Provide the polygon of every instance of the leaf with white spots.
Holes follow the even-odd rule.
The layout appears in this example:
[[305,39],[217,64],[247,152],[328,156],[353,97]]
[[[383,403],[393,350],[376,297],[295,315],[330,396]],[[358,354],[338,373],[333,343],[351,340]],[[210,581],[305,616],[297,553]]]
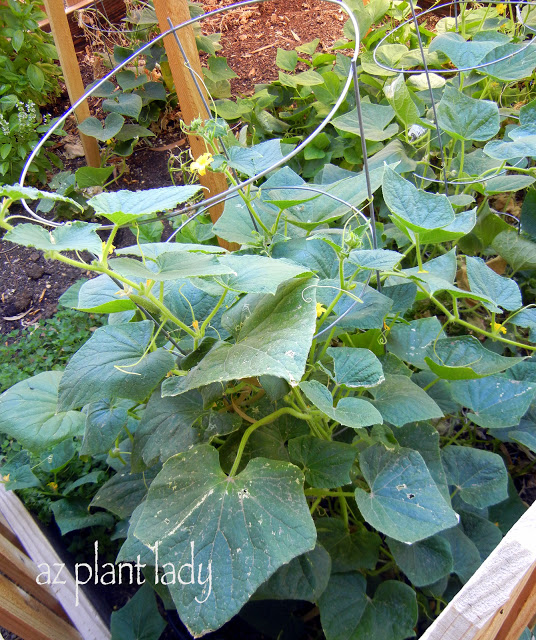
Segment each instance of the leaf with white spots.
[[262,375],[270,375],[282,378],[292,384],[297,384],[303,375],[316,324],[316,309],[315,288],[310,286],[316,281],[306,278],[298,278],[282,284],[275,295],[267,294],[261,298],[249,316],[245,320],[239,330],[235,343],[219,342],[185,378],[179,378],[179,385],[176,378],[166,379],[162,386],[162,396],[175,395],[216,382],[225,382],[230,380]]
[[497,376],[491,376],[480,379],[451,382],[452,397],[463,406],[473,410],[467,417],[479,426],[492,429],[516,426],[527,411],[536,394],[536,383],[508,379]]
[[417,451],[401,448],[396,451],[385,449],[382,445],[378,444],[364,450],[359,457],[361,471],[370,488],[370,493],[358,488],[355,492],[356,502],[366,522],[381,532],[398,541],[412,543],[429,537],[443,530],[456,526],[458,521],[455,513],[440,493],[422,457]]
[[172,563],[174,568],[193,562],[196,574],[205,584],[196,579],[193,584],[168,584],[180,617],[194,636],[198,637],[221,626],[239,611],[261,584],[267,580],[276,570],[296,557],[313,549],[316,541],[316,531],[303,492],[303,476],[296,467],[288,463],[259,458],[250,461],[245,470],[231,478],[221,470],[217,450],[208,445],[201,445],[185,453],[170,458],[151,485],[143,511],[133,534],[145,544],[154,548],[158,544],[158,563],[166,572],[165,563]]

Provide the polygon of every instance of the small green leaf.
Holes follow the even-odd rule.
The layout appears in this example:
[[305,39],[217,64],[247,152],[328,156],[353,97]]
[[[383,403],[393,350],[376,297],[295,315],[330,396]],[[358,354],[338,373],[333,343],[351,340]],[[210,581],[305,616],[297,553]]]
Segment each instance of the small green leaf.
[[414,628],[417,622],[418,610],[415,592],[406,584],[392,580],[383,581],[377,588],[372,599],[368,596],[366,578],[360,573],[332,574],[326,589],[319,600],[321,623],[327,640],[403,640],[414,636]]
[[26,70],[27,75],[31,85],[35,90],[41,92],[43,89],[45,82],[45,77],[43,72],[36,64],[30,63]]
[[360,398],[350,397],[343,398],[338,402],[337,407],[333,407],[333,397],[327,388],[317,381],[301,382],[300,388],[306,396],[315,406],[332,419],[341,424],[356,429],[382,423],[382,416],[374,406],[366,400]]
[[428,355],[425,360],[429,367],[438,377],[448,380],[463,380],[481,378],[501,372],[522,362],[525,358],[511,357],[504,357],[485,348],[477,338],[468,335],[442,339],[428,346]]
[[385,84],[384,93],[389,103],[393,108],[398,118],[407,126],[422,122],[420,118],[418,109],[412,98],[409,90],[406,85],[405,76],[402,74],[389,84]]
[[319,542],[325,547],[331,557],[333,574],[365,569],[373,570],[378,562],[381,543],[381,538],[377,533],[369,531],[363,524],[358,522],[351,532],[340,518],[323,517],[316,520],[316,524]]
[[498,133],[500,126],[499,112],[497,104],[491,101],[470,98],[451,85],[447,85],[437,109],[438,124],[440,128],[449,133],[452,137],[463,141],[467,140],[486,141],[493,137]]
[[124,294],[124,290],[120,287],[107,275],[103,275],[91,279],[83,283],[78,293],[78,298],[76,303],[73,308],[88,312],[107,313],[114,313],[136,309],[136,305]]
[[143,262],[132,258],[116,258],[109,261],[109,267],[114,271],[124,277],[131,278],[138,278],[144,280],[153,280],[159,282],[203,276],[216,276],[234,273],[232,269],[220,263],[216,255],[184,252],[172,252],[160,254],[152,261]]
[[463,406],[471,409],[474,413],[469,413],[467,417],[479,426],[492,429],[516,426],[528,409],[536,394],[536,383],[531,383],[508,379],[496,376],[490,376],[481,379],[451,382],[453,398]]
[[124,428],[127,424],[128,418],[127,409],[123,406],[116,406],[108,400],[102,400],[89,404],[86,409],[86,420],[84,437],[80,451],[80,455],[93,455],[105,453],[113,446],[115,441]]
[[409,378],[403,375],[389,375],[382,384],[371,389],[370,393],[375,397],[372,403],[378,410],[385,421],[397,427],[401,427],[411,422],[415,422],[443,417],[443,412],[432,398]]
[[286,281],[299,276],[310,276],[312,272],[286,259],[274,259],[263,256],[253,255],[246,255],[240,256],[228,255],[219,259],[219,263],[228,268],[231,275],[224,275],[220,280],[231,291],[262,294],[267,293],[275,294],[280,284]]
[[364,387],[369,388],[378,385],[384,381],[384,376],[382,366],[379,360],[370,350],[357,348],[343,347],[329,347],[326,352],[333,360],[334,366],[334,380],[338,385],[343,384],[347,387],[354,388]]
[[254,594],[253,599],[286,600],[301,600],[316,603],[328,584],[331,568],[331,560],[329,554],[321,545],[317,544],[313,550],[299,556],[277,570],[268,581],[261,585]]
[[387,542],[390,550],[398,566],[416,587],[420,587],[431,584],[450,574],[453,569],[453,559],[449,542],[437,535],[417,542],[410,545],[388,538]]
[[278,47],[276,58],[276,64],[279,68],[289,72],[293,72],[297,66],[298,60],[298,56],[295,50],[287,51]]
[[500,456],[489,451],[468,447],[450,445],[442,449],[442,458],[448,482],[465,502],[479,508],[485,508],[507,499],[508,495],[507,487],[508,483],[507,471],[503,460]]
[[501,313],[503,309],[512,311],[519,309],[522,305],[521,293],[518,285],[513,279],[500,276],[494,271],[480,258],[466,256],[467,275],[471,291],[478,294],[489,298],[493,304],[484,302],[483,305],[492,312]]
[[386,271],[392,271],[398,263],[402,260],[404,256],[398,252],[382,249],[374,250],[355,250],[351,251],[349,256],[348,261],[364,269]]
[[[138,95],[134,93],[128,94],[122,93],[113,99],[107,99],[103,101],[102,106],[103,111],[107,112],[120,114],[126,116],[137,119],[142,109],[142,98]],[[115,134],[109,137],[115,137]],[[107,121],[106,122],[106,126],[108,126]]]
[[88,136],[93,137],[102,142],[105,142],[114,137],[121,129],[124,123],[124,118],[117,113],[110,113],[102,124],[96,117],[91,117],[87,118],[78,125],[80,132]]
[[77,185],[80,189],[97,186],[103,186],[106,182],[113,172],[114,168],[112,167],[97,168],[88,166],[79,168],[75,173]]
[[456,525],[458,521],[455,513],[440,493],[422,457],[417,451],[401,448],[397,451],[389,450],[378,444],[364,450],[359,457],[361,471],[370,488],[370,493],[359,488],[354,491],[358,506],[366,522],[388,536],[401,542],[414,543]]
[[191,562],[201,571],[205,584],[168,584],[180,617],[194,635],[199,636],[218,628],[238,612],[260,585],[268,579],[277,569],[315,546],[316,532],[303,492],[303,476],[296,467],[287,463],[260,458],[250,461],[244,471],[231,479],[221,470],[217,451],[208,445],[201,445],[185,453],[170,458],[152,483],[135,534],[145,545],[158,546],[160,566],[170,562],[174,568]]
[[[395,115],[395,110],[390,106],[380,105],[364,102],[362,104],[362,121],[364,132],[365,140],[380,142],[391,138],[398,133],[399,128],[396,123],[389,124],[393,119]],[[333,119],[331,123],[338,130],[360,136],[360,129],[357,108],[347,113]]]
[[167,625],[160,615],[155,597],[155,593],[149,584],[144,584],[136,593],[122,608],[117,611],[112,612],[111,621],[111,632],[114,640],[158,640]]
[[32,470],[30,457],[27,451],[22,450],[0,466],[0,478],[2,483],[6,490],[10,491],[34,487],[39,487],[41,484],[39,480],[34,474]]
[[117,472],[114,476],[99,488],[99,490],[91,502],[90,507],[98,507],[106,509],[122,519],[130,517],[135,509],[144,499],[151,483],[159,470],[153,467],[146,472],[132,473],[130,468]]
[[188,200],[198,193],[201,188],[199,185],[165,187],[145,190],[141,192],[136,192],[125,190],[102,193],[90,199],[87,203],[94,208],[97,215],[102,215],[116,224],[123,224],[131,222],[141,216],[153,213],[167,211]]
[[327,442],[313,436],[303,436],[290,440],[288,444],[290,461],[302,468],[304,473],[306,482],[313,487],[328,489],[341,486],[350,483],[350,471],[358,451],[352,446],[344,443],[336,442]]
[[438,340],[445,337],[442,326],[437,317],[433,316],[429,318],[422,318],[406,323],[398,323],[393,326],[389,332],[387,338],[387,349],[402,360],[420,368],[426,368],[425,358]]
[[127,91],[135,89],[147,83],[148,79],[147,75],[143,72],[137,76],[134,72],[130,70],[121,71],[116,74],[116,79],[118,83],[123,91]]
[[115,522],[115,518],[110,514],[103,512],[94,513],[94,514],[89,513],[87,501],[75,498],[68,498],[53,502],[51,507],[56,523],[60,529],[62,536],[72,531],[95,526],[100,526],[111,527]]
[[79,435],[83,432],[85,417],[82,413],[75,411],[62,411],[58,406],[58,389],[63,373],[56,371],[42,373],[18,383],[3,393],[0,397],[0,432],[17,439],[20,444],[31,451],[42,451],[66,439]]
[[86,250],[100,256],[102,252],[102,242],[96,231],[100,225],[77,221],[72,223],[67,223],[50,231],[36,224],[21,224],[16,226],[5,235],[5,239],[24,246],[29,246],[44,251],[56,251],[60,252],[69,250],[80,251]]
[[514,271],[529,269],[536,269],[536,243],[535,243],[513,231],[503,231],[494,237],[492,244],[492,248],[503,258],[507,261]]

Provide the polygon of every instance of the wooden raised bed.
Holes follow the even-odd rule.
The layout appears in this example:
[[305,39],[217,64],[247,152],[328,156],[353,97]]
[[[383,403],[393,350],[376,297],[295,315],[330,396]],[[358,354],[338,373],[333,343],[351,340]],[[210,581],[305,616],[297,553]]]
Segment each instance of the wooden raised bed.
[[37,578],[44,569],[43,565],[50,567],[55,577],[57,565],[64,565],[61,559],[16,495],[7,491],[0,483],[0,626],[16,634],[25,640],[109,640],[111,636],[108,628],[82,590],[78,588],[78,604],[76,604],[76,587],[74,578],[67,569],[63,570],[57,584],[38,584]]

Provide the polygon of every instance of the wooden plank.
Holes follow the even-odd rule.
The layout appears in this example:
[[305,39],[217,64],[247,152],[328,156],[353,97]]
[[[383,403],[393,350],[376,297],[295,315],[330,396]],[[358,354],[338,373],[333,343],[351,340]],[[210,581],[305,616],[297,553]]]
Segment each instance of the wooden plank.
[[2,536],[10,542],[16,547],[22,551],[23,549],[18,539],[9,525],[1,513],[0,514],[0,536]]
[[536,502],[520,519],[508,533],[497,547],[426,632],[422,635],[420,640],[517,640],[525,627],[529,625],[534,618],[536,607]]
[[[53,35],[71,104],[73,104],[83,95],[85,91],[67,18],[65,12],[63,0],[43,0],[50,23],[51,29]],[[100,167],[100,156],[97,139],[80,134],[81,140],[83,146],[87,164],[94,167]],[[88,103],[84,101],[75,111],[79,123],[90,115]]]
[[[199,117],[206,119],[209,115],[188,69],[173,35],[169,35],[163,40],[177,93],[183,121],[187,124]],[[161,32],[166,32],[169,28],[168,17],[175,26],[191,19],[187,0],[153,0]],[[202,78],[202,71],[192,26],[178,30],[178,35],[192,68],[198,76]],[[227,188],[227,180],[223,174],[208,171],[205,176],[199,176],[200,183],[207,188],[206,195],[211,196],[224,192]],[[193,156],[197,158],[207,151],[204,141],[199,137],[190,135],[189,140]],[[217,204],[210,209],[211,221],[216,222],[223,212],[223,204]],[[220,245],[229,248],[229,244],[224,241],[220,240]]]
[[39,574],[37,567],[27,555],[18,549],[6,539],[0,536],[0,568],[3,574],[18,585],[57,615],[69,622],[69,619],[50,588],[47,584],[38,584],[36,580]]
[[43,605],[2,575],[0,575],[0,622],[4,628],[28,640],[81,640],[81,636],[74,627],[50,611]]
[[[41,571],[41,564],[49,566],[53,570],[55,564],[62,564],[62,560],[48,541],[16,495],[12,492],[6,491],[4,486],[0,484],[0,511],[3,515],[19,539],[27,553]],[[70,573],[65,571],[63,578],[65,584],[51,584],[51,589],[84,640],[109,640],[111,636],[110,631],[82,590],[78,589],[79,603],[76,602],[77,589],[74,578]]]

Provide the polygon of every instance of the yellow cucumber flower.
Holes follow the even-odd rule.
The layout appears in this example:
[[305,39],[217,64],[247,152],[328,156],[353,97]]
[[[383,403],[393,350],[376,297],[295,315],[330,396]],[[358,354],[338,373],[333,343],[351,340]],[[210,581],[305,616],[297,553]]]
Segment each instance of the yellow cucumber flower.
[[321,303],[317,303],[316,306],[316,314],[317,318],[319,318],[325,313],[326,309]]
[[506,9],[507,8],[505,4],[498,4],[496,8],[498,13],[501,15],[502,15],[505,13]]
[[207,152],[207,153],[203,154],[195,161],[191,163],[190,168],[193,172],[194,171],[198,172],[200,176],[204,176],[208,167],[214,162],[214,158],[213,158],[212,154]]
[[495,333],[500,333],[505,334],[507,333],[507,329],[500,323],[492,322],[491,324],[492,332]]

